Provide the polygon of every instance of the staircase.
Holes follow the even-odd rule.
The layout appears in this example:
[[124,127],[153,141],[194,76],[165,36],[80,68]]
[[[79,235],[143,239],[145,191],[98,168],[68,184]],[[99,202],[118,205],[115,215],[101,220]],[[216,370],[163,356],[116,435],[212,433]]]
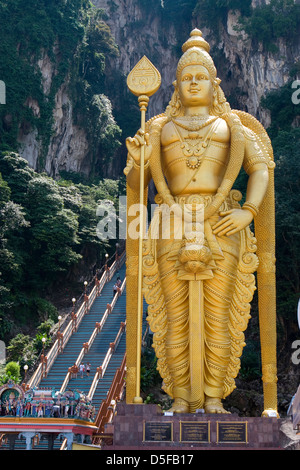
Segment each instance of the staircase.
[[[40,389],[54,389],[58,391],[75,390],[93,398],[92,403],[95,408],[95,418],[99,419],[98,412],[112,392],[111,388],[117,370],[125,364],[124,359],[126,351],[126,281],[126,271],[125,262],[117,269],[112,270],[113,274],[107,282],[101,280],[99,286],[100,293],[90,294],[88,311],[83,304],[76,314],[78,319],[77,330],[73,332],[71,321],[62,334],[63,341],[60,345],[58,340],[48,354],[47,375],[41,364],[29,383],[30,387],[36,387]],[[79,372],[76,378],[72,378],[68,369],[79,362],[90,363],[91,369],[88,377],[85,371],[82,378]],[[121,278],[123,291],[121,295],[114,297],[113,288],[118,276]],[[47,450],[48,446],[47,440],[34,441],[33,450]],[[17,438],[15,445],[16,450],[25,449],[25,441]],[[61,449],[62,443],[57,437],[54,442],[54,450]],[[144,301],[143,334],[146,328],[145,313],[147,305]],[[1,444],[1,450],[9,449],[7,444]],[[83,346],[88,343],[88,348],[84,350]],[[96,324],[101,324],[101,328],[96,328]],[[103,371],[99,372],[104,364]],[[113,309],[108,308],[112,304]]]
[[[83,347],[84,343],[88,342],[95,328],[96,322],[100,322],[107,307],[113,300],[113,287],[118,275],[123,282],[125,276],[125,264],[115,273],[111,281],[104,286],[100,296],[95,299],[89,311],[83,318],[77,331],[73,333],[61,354],[56,359],[46,378],[42,379],[38,388],[54,388],[60,391],[69,368],[74,365]],[[91,370],[89,378],[86,374],[81,378],[79,373],[76,379],[70,379],[67,388],[80,391],[87,395],[90,389],[96,369],[101,366],[110,345],[114,340],[120,328],[120,324],[126,320],[126,296],[124,292],[118,299],[112,313],[108,315],[107,319],[101,331],[96,337],[89,351],[84,357],[83,363],[91,362]],[[98,411],[96,406],[96,412]]]

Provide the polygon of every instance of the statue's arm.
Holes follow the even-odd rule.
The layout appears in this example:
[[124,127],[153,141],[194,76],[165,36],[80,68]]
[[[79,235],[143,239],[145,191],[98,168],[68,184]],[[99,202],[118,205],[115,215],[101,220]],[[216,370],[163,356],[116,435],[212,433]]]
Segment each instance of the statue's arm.
[[145,187],[147,187],[151,179],[151,173],[149,164],[149,160],[152,152],[152,147],[150,143],[149,134],[139,130],[133,138],[129,137],[126,140],[126,145],[128,152],[127,177],[127,181],[130,188],[136,191],[139,191],[140,185],[140,161],[141,149],[142,145],[145,145],[144,179]]
[[244,210],[252,210],[253,216],[257,215],[260,206],[263,200],[267,190],[269,181],[269,175],[267,163],[267,157],[264,149],[261,143],[254,133],[248,129],[245,129],[245,156],[243,166],[246,172],[249,176],[247,188],[246,201]]
[[214,234],[221,236],[229,236],[238,232],[247,227],[258,213],[261,204],[267,191],[269,180],[267,161],[263,148],[253,132],[245,129],[245,156],[243,166],[249,177],[247,187],[246,201],[242,209],[233,209],[219,214],[222,218],[213,228]]
[[[145,171],[144,175],[145,179],[145,188],[149,183],[152,177],[153,179],[157,190],[166,202],[170,201],[172,206],[173,201],[165,181],[161,166],[161,139],[162,131],[167,121],[166,116],[162,114],[151,119],[148,126],[148,132],[144,133],[143,131],[139,130],[133,138],[126,138],[126,144],[130,158],[126,169],[127,181],[129,185],[133,190],[138,191],[140,184],[140,159],[141,147],[145,142]],[[150,157],[151,159],[151,170],[150,167]]]

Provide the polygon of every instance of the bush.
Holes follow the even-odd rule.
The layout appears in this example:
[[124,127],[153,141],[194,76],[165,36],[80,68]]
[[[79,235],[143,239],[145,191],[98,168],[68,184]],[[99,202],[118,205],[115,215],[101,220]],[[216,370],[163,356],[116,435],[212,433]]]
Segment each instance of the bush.
[[5,366],[5,371],[8,377],[12,379],[15,382],[19,382],[20,378],[20,367],[19,363],[11,361],[12,362],[7,363],[6,368]]
[[51,338],[50,338],[46,335],[42,333],[38,333],[35,337],[33,344],[37,352],[37,353],[41,353],[43,349],[43,338],[47,339],[46,340],[44,343],[44,349],[45,349],[49,346],[51,342]]
[[31,339],[30,336],[26,335],[20,333],[20,334],[16,335],[10,342],[8,347],[7,348],[8,358],[12,361],[18,362],[22,356],[24,349],[31,343]]
[[53,320],[52,319],[48,319],[40,325],[37,329],[38,333],[39,333],[46,336],[50,336],[50,332],[54,325],[55,324]]

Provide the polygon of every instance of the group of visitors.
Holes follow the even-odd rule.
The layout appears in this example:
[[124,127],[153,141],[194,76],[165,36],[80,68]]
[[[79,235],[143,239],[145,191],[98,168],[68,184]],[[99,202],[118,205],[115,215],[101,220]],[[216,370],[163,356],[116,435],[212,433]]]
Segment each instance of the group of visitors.
[[90,375],[91,369],[91,365],[88,361],[85,366],[84,362],[83,364],[82,362],[79,366],[75,363],[70,369],[71,379],[75,379],[78,377],[78,373],[79,373],[81,378],[84,378],[84,375],[85,373],[88,378]]
[[119,278],[121,277],[117,277],[116,283],[114,284],[113,289],[113,296],[115,296],[115,295],[121,287],[122,283],[121,279]]
[[72,418],[83,419],[93,421],[95,414],[95,408],[85,396],[81,395],[79,399],[75,399],[74,397],[65,397],[58,394],[55,398],[51,397],[21,398],[20,397],[13,399],[7,398],[1,402],[1,416],[22,417],[34,417],[41,418],[45,417],[64,418]]

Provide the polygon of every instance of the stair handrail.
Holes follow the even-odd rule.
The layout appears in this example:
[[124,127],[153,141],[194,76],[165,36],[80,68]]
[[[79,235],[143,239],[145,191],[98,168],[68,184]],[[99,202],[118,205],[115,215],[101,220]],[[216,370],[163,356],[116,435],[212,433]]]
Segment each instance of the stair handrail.
[[100,367],[98,367],[95,374],[89,391],[87,395],[87,396],[91,401],[93,397],[96,389],[98,385],[99,380],[104,377],[107,368],[111,358],[113,354],[116,350],[123,334],[126,330],[126,320],[125,322],[121,322],[120,328],[113,343],[111,343],[106,355]]
[[[101,277],[98,285],[95,285],[88,297],[88,308],[86,308],[86,300],[84,300],[75,315],[77,327],[79,326],[84,316],[90,308],[96,297],[96,296],[100,294],[105,284],[111,280],[117,269],[119,269],[124,263],[126,256],[125,250],[118,259],[114,261],[110,268],[104,271]],[[73,333],[73,319],[71,319],[62,334],[62,343],[57,339],[48,353],[45,357],[47,366],[45,368],[49,371],[59,353],[62,351]],[[44,363],[40,363],[33,375],[28,382],[27,387],[32,388],[37,386],[47,371],[45,370]],[[91,303],[90,298],[93,299]]]
[[98,444],[99,440],[98,434],[103,432],[105,424],[109,422],[111,413],[110,409],[112,400],[119,401],[121,397],[125,385],[126,365],[126,354],[125,352],[121,366],[117,370],[114,377],[113,381],[107,395],[106,399],[102,401],[102,403],[98,411],[96,419],[94,423],[97,427],[96,435],[93,440],[93,444]]
[[88,341],[88,349],[90,349],[90,347],[95,339],[97,335],[102,329],[109,315],[113,310],[120,295],[122,295],[126,285],[126,276],[121,286],[119,294],[114,296],[114,297],[112,301],[110,305],[109,303],[101,320],[98,324],[94,329]]
[[[118,298],[123,292],[126,284],[126,277],[121,286],[119,295],[115,295],[111,304],[107,307],[103,316],[99,324],[95,328],[92,333],[87,343],[84,343],[88,346],[82,348],[75,363],[78,368],[85,354],[90,348],[93,343],[98,332],[102,330],[102,328],[106,321],[108,317],[112,312],[114,308]],[[68,384],[70,379],[71,373],[72,372],[68,371],[65,378],[60,390],[60,393],[64,393]]]

